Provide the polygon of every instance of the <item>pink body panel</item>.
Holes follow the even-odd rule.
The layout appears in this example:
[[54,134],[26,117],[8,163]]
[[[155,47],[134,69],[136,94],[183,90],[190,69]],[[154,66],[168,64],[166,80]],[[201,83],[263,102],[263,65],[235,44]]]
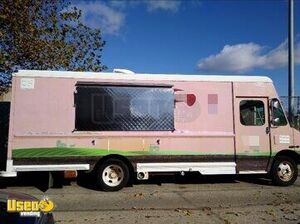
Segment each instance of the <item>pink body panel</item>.
[[[149,150],[160,138],[160,146],[163,150],[196,152],[206,154],[234,154],[234,143],[232,105],[232,92],[231,83],[219,82],[172,82],[166,84],[172,84],[176,88],[181,89],[180,94],[194,94],[196,97],[196,101],[191,107],[184,102],[177,102],[175,106],[175,132],[155,132],[151,131],[143,132],[139,131],[123,132],[73,132],[75,123],[74,93],[76,82],[85,80],[78,80],[67,78],[35,78],[34,89],[20,89],[22,77],[14,77],[14,93],[12,110],[13,118],[11,124],[12,129],[10,133],[9,156],[11,158],[11,150],[22,148],[33,148],[56,147],[59,140],[68,146],[109,149],[115,149],[129,151],[134,151]],[[213,100],[210,106],[209,95],[212,95],[219,100]],[[151,81],[145,81],[142,83],[149,83],[154,84],[157,82]],[[107,80],[108,83],[113,83],[113,80]],[[214,110],[209,110],[211,105]],[[96,82],[97,80],[90,80]],[[91,143],[95,140],[94,144]]]

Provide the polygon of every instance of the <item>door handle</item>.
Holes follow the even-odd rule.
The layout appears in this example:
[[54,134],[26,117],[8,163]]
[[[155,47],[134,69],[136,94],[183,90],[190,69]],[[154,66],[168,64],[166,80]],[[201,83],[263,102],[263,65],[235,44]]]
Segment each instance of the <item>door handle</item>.
[[270,127],[266,127],[266,134],[269,134],[270,132]]

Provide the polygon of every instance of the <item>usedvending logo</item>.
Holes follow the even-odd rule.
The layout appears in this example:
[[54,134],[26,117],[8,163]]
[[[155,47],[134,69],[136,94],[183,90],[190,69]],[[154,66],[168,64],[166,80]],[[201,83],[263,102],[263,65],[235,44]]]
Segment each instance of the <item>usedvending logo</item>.
[[40,217],[41,212],[48,213],[54,210],[54,203],[46,197],[44,197],[41,201],[35,200],[24,200],[8,199],[7,202],[7,212],[19,212],[21,217],[22,216],[31,216]]

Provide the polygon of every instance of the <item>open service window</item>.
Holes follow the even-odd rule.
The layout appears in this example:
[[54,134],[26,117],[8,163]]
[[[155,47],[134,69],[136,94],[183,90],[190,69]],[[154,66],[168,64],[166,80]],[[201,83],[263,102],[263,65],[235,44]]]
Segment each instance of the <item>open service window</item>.
[[76,108],[75,123],[75,131],[174,131],[174,93],[172,87],[140,86],[126,86],[110,85],[88,84],[76,84],[75,104]]

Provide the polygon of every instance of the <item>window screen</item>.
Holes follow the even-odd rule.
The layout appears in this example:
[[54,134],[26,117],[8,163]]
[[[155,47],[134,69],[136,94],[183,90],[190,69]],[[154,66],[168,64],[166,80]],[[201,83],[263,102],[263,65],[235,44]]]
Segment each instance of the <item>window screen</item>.
[[265,124],[265,119],[264,104],[262,101],[254,100],[244,100],[240,102],[240,118],[241,124],[248,126],[261,126]]
[[168,87],[159,87],[125,86],[108,86],[78,85],[75,102],[76,106],[76,112],[75,129],[79,131],[155,131],[167,131],[174,130],[174,97],[173,90]]

